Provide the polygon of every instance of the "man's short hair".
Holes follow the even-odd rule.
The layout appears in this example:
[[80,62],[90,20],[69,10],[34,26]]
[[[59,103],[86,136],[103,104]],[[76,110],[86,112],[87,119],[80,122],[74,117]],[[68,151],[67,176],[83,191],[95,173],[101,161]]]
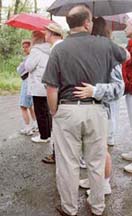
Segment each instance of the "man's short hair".
[[[85,20],[88,19],[86,20],[90,21],[90,18],[91,12],[89,8],[89,7],[84,4],[79,5],[75,6],[69,11],[69,12],[67,16],[66,15],[66,20],[70,28],[71,29],[76,27],[80,27],[83,26]],[[77,9],[76,12],[72,10],[74,10],[75,7]]]

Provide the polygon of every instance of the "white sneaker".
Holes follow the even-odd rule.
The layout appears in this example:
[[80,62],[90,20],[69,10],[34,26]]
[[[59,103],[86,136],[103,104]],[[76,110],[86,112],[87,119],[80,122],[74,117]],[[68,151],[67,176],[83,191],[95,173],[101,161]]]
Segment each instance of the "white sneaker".
[[87,191],[86,189],[86,195],[89,196],[91,191],[89,188]]
[[34,132],[38,132],[39,131],[38,128],[37,121],[33,121],[32,126],[32,131]]
[[88,178],[84,179],[81,179],[79,182],[79,186],[82,188],[87,188],[85,189],[89,188],[89,182]]
[[[106,179],[104,182],[104,194],[106,195],[110,195],[112,193],[110,184],[108,180]],[[86,192],[86,194],[88,197],[90,193],[90,189],[89,188]]]
[[130,153],[122,153],[121,155],[123,159],[130,161],[132,161],[132,152],[128,152]]
[[110,146],[114,146],[115,145],[115,141],[114,138],[110,136],[110,137],[107,138],[107,145]]
[[80,168],[84,169],[88,168],[86,166],[86,164],[82,157],[80,157]]
[[20,132],[20,134],[29,136],[33,135],[33,132],[31,128],[29,129],[23,128],[25,129],[21,129]]
[[124,167],[124,170],[130,173],[132,173],[132,163]]
[[34,127],[33,125],[32,130],[34,132],[39,132],[39,131],[38,127]]
[[108,179],[105,179],[104,184],[104,194],[106,195],[110,195],[112,193],[111,188],[111,186]]
[[42,139],[41,140],[40,135],[38,135],[33,137],[32,136],[31,140],[36,143],[46,143],[50,141],[50,137],[46,139]]

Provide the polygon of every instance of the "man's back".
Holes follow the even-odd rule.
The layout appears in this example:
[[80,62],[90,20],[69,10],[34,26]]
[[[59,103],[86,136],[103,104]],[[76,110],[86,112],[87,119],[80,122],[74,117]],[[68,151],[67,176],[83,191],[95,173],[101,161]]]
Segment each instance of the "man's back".
[[[60,99],[64,98],[65,99],[75,99],[72,93],[75,86],[81,86],[81,82],[85,82],[94,85],[97,83],[108,83],[109,75],[115,62],[113,53],[114,51],[114,47],[112,50],[111,41],[103,37],[98,37],[92,36],[85,32],[80,33],[76,33],[71,35],[67,38],[60,44],[56,46],[51,54],[50,58],[56,66],[56,68],[52,68],[49,73],[51,73],[53,77],[52,78],[56,80],[56,86],[59,87]],[[123,53],[125,57],[125,52],[122,51],[121,56],[117,56],[122,62]],[[47,68],[52,67],[51,62]],[[59,74],[53,73],[55,69]],[[58,77],[58,80],[55,79]]]
[[[54,135],[56,156],[57,176],[57,183],[58,189],[61,199],[61,209],[57,209],[61,214],[68,215],[72,215],[76,216],[78,211],[78,196],[79,170],[79,162],[80,152],[83,143],[85,156],[87,164],[87,173],[89,177],[91,192],[88,198],[92,213],[96,215],[102,215],[105,207],[104,192],[104,172],[106,156],[107,130],[107,115],[101,102],[90,98],[86,101],[80,102],[80,99],[73,96],[73,90],[76,85],[79,86],[83,82],[87,82],[91,84],[95,84],[98,82],[107,82],[109,78],[110,72],[113,66],[126,59],[126,54],[124,50],[115,45],[109,40],[102,38],[99,39],[89,35],[92,31],[92,15],[88,7],[84,5],[77,5],[70,10],[66,18],[70,28],[71,36],[54,48],[49,59],[44,77],[44,81],[47,85],[47,94],[49,106],[53,117],[53,131]],[[76,100],[74,102],[70,100]],[[74,184],[70,184],[71,181]]]

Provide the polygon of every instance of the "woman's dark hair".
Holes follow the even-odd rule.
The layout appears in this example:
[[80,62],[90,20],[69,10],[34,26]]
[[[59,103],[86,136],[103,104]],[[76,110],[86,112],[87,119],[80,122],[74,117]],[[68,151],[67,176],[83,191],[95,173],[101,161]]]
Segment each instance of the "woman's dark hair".
[[93,18],[93,24],[92,35],[98,36],[97,35],[106,37],[110,38],[111,33],[110,29],[109,29],[105,19],[103,17],[99,17],[97,18]]

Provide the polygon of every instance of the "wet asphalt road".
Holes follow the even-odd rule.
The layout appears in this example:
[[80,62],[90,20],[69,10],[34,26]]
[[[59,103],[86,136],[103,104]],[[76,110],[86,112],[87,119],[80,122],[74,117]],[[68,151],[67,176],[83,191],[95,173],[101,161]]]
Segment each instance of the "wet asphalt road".
[[[22,126],[22,122],[18,104],[18,96],[4,96],[0,97],[0,216],[59,216],[54,207],[60,202],[56,187],[55,178],[55,166],[43,164],[40,160],[48,153],[49,145],[47,144],[33,144],[30,139],[30,137],[26,137],[19,134],[19,130]],[[118,142],[114,147],[110,147],[113,163],[113,169],[111,182],[112,190],[112,195],[106,197],[106,208],[103,216],[132,216],[132,174],[124,173],[123,168],[129,162],[122,160],[120,156],[122,152],[126,152],[132,149],[132,133],[130,129],[124,98],[122,97],[120,107],[120,116],[119,125]],[[81,189],[80,191],[79,204],[79,216],[91,216],[90,210],[86,206],[86,201],[85,190]],[[81,177],[85,176],[85,171],[81,169]]]

